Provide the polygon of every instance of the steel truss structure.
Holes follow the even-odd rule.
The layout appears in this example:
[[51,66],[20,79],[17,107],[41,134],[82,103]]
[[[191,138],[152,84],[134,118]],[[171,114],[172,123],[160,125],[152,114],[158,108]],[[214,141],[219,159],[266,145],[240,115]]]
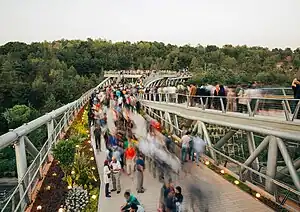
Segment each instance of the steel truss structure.
[[[287,141],[285,137],[276,137],[272,135],[263,134],[264,138],[256,147],[255,137],[255,133],[250,130],[241,130],[238,128],[224,127],[222,128],[227,128],[227,132],[220,139],[214,143],[212,141],[210,133],[208,129],[209,124],[199,120],[195,117],[193,126],[191,130],[204,139],[207,143],[207,155],[215,165],[225,168],[230,163],[234,164],[239,167],[236,173],[229,171],[232,175],[237,177],[242,181],[253,183],[256,189],[258,190],[262,188],[266,191],[264,194],[283,205],[289,197],[290,198],[299,203],[300,191],[300,183],[297,171],[300,167],[300,157],[293,162],[286,146]],[[181,125],[178,114],[173,114],[158,108],[152,108],[144,104],[142,104],[144,111],[152,117],[160,121],[163,127],[169,132],[173,134],[177,137],[182,137],[182,132]],[[246,137],[245,141],[248,147],[249,153],[248,157],[242,162],[239,161],[225,154],[221,149],[235,136],[242,133],[247,136]],[[267,157],[266,172],[263,173],[261,164],[258,157],[263,153],[267,150]],[[293,185],[287,185],[278,181],[287,176],[288,172],[293,183]],[[279,153],[281,155],[286,165],[284,168],[278,169],[277,164]],[[284,195],[279,191],[286,190],[285,195]],[[300,143],[300,136],[297,142]]]
[[[84,94],[77,100],[47,114],[41,117],[23,125],[1,136],[0,137],[0,150],[10,145],[14,145],[16,158],[18,179],[18,184],[12,193],[4,202],[0,204],[1,212],[12,211],[25,211],[25,209],[32,199],[32,195],[36,188],[39,180],[43,178],[43,175],[46,170],[46,166],[49,161],[51,161],[51,149],[64,134],[80,110],[88,101],[94,89],[91,89]],[[41,127],[45,126],[46,124],[48,137],[39,152],[36,147],[32,143],[28,137],[28,134]],[[107,78],[99,84],[96,88],[100,88],[111,84],[113,79]],[[26,153],[27,152],[35,158],[28,167]]]

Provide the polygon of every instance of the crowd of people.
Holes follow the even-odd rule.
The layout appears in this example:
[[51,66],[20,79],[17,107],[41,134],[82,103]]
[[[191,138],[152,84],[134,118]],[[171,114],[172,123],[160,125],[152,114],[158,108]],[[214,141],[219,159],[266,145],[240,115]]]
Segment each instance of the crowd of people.
[[[96,148],[101,152],[101,138],[104,138],[106,157],[103,170],[104,175],[103,179],[105,186],[105,196],[110,199],[112,191],[121,194],[122,175],[124,174],[136,179],[136,189],[137,193],[145,193],[144,183],[144,175],[146,161],[150,162],[148,167],[159,171],[159,179],[163,181],[163,185],[160,192],[159,204],[158,211],[165,212],[179,212],[183,211],[183,202],[182,187],[174,185],[171,175],[166,175],[173,167],[166,161],[162,160],[158,154],[147,154],[147,148],[153,148],[150,146],[142,147],[141,142],[141,135],[136,133],[138,125],[133,118],[132,114],[139,114],[141,111],[141,105],[136,97],[138,93],[147,92],[157,95],[158,91],[156,87],[145,90],[143,86],[143,77],[134,84],[127,83],[123,80],[114,83],[93,93],[90,100],[89,121],[89,127],[93,126],[96,144]],[[238,86],[235,91],[217,83],[215,86],[202,86],[198,87],[194,84],[187,86],[186,93],[189,97],[189,102],[191,106],[199,103],[196,96],[213,96],[228,97],[223,101],[223,107],[219,101],[212,101],[209,107],[221,110],[226,105],[233,110],[243,111],[247,109],[246,103],[241,102],[245,97],[252,94],[246,90],[255,89],[256,85],[255,82],[247,87]],[[181,140],[181,151],[180,158],[182,165],[189,160],[199,165],[200,155],[205,151],[206,142],[198,135],[189,130],[184,130]],[[161,133],[160,124],[155,119],[154,122],[149,122],[146,128],[147,134],[143,137],[156,148],[162,149],[169,154],[175,154],[174,145],[170,134],[165,135],[163,140],[157,137],[156,132]],[[143,212],[144,210],[142,205],[139,201],[128,189],[124,194],[126,202],[121,208],[121,211],[132,211]],[[295,98],[300,98],[300,82],[296,78],[292,84]],[[228,95],[240,97],[233,105]]]
[[[151,161],[152,166],[160,170],[159,179],[164,180],[169,179],[164,175],[165,167],[168,166],[167,161],[161,161],[158,156],[150,158],[152,155],[147,153],[147,147],[139,145],[141,138],[136,131],[137,125],[132,118],[133,114],[139,114],[141,107],[140,103],[135,96],[142,88],[136,85],[125,84],[121,83],[116,83],[96,91],[92,95],[90,99],[90,109],[88,114],[89,120],[89,126],[93,127],[96,145],[96,149],[101,150],[101,138],[104,139],[106,155],[106,159],[104,162],[103,172],[104,174],[103,179],[105,186],[105,196],[110,199],[112,191],[120,195],[122,186],[122,174],[127,175],[136,179],[136,187],[137,193],[144,193],[145,191],[143,184],[144,180],[145,160]],[[161,191],[161,197],[159,201],[159,210],[170,212],[180,212],[183,199],[180,186],[174,187],[171,178],[168,182],[163,184]],[[145,139],[153,143],[154,148],[166,148],[165,152],[170,150],[170,137],[164,137],[163,141],[157,141],[160,139],[156,136],[155,131],[160,132],[160,124],[156,121],[152,121],[147,124]],[[124,196],[126,200],[126,204],[121,207],[121,211],[135,211],[140,212],[144,211],[143,207],[134,195],[129,191],[125,191]]]
[[[186,85],[181,84],[176,87],[174,86],[155,86],[146,88],[145,93],[150,100],[159,101],[166,101],[180,103],[185,103],[188,101],[189,106],[194,107],[194,106],[203,107],[207,109],[212,109],[226,111],[230,112],[249,113],[256,110],[256,113],[264,113],[283,112],[284,110],[280,98],[286,98],[284,93],[280,96],[273,95],[272,90],[258,88],[257,82],[250,83],[247,85],[238,84],[234,87],[228,87],[216,82],[215,85],[198,85],[194,84]],[[293,95],[294,99],[300,99],[300,81],[294,79],[292,83]],[[289,108],[291,108],[290,112],[294,114],[298,101],[288,100]],[[279,101],[273,100],[270,98],[279,98]],[[300,117],[300,113],[298,113],[298,120]]]

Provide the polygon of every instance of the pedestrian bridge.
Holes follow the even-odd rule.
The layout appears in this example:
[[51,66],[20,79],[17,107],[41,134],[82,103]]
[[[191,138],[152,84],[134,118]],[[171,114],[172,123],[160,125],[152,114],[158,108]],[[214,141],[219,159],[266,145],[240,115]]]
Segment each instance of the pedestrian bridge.
[[[163,125],[176,139],[176,150],[180,151],[180,137],[183,132],[181,125],[192,122],[191,125],[193,130],[204,138],[208,144],[208,150],[203,159],[206,165],[202,164],[198,167],[191,163],[184,165],[181,175],[174,177],[176,185],[182,186],[187,211],[273,211],[258,199],[265,197],[292,211],[298,211],[300,185],[297,170],[300,166],[300,160],[291,155],[291,149],[299,147],[300,133],[300,126],[296,113],[292,114],[288,106],[294,105],[295,110],[299,110],[299,103],[294,104],[296,100],[278,99],[273,100],[279,108],[266,107],[266,100],[261,99],[252,105],[247,105],[248,113],[239,113],[232,111],[220,101],[220,110],[209,109],[206,102],[208,98],[199,97],[199,103],[191,108],[188,96],[177,95],[173,96],[167,94],[153,97],[147,94],[139,96],[141,103],[148,115],[160,121]],[[49,156],[51,156],[51,148],[62,136],[80,109],[84,107],[94,89],[92,89],[83,94],[79,99],[7,133],[0,136],[0,150],[12,144],[15,149],[19,184],[0,205],[1,212],[12,211],[25,211],[27,206],[34,200],[32,198],[37,189],[38,181],[43,178]],[[161,185],[150,166],[146,173],[145,180],[146,193],[137,195],[147,211],[156,211]],[[244,183],[260,194],[257,196],[248,194],[239,189],[235,184],[230,183],[217,173],[211,170],[208,164],[213,164],[224,172],[229,174]],[[99,211],[118,211],[124,202],[122,193],[118,196],[112,196],[111,200],[106,200],[102,194],[99,201]],[[40,150],[34,147],[27,135],[33,131],[43,126],[47,126],[48,139]],[[135,180],[123,175],[121,179],[124,183],[122,191],[129,189],[135,193]],[[106,79],[96,87],[100,88],[109,85],[120,75],[113,73],[105,73]],[[95,152],[98,169],[101,175],[103,168],[104,154]],[[27,165],[27,152],[35,159]],[[172,75],[176,82],[182,82],[180,77]],[[268,152],[266,161],[260,157]],[[133,78],[130,73],[124,77]],[[248,148],[241,148],[244,144]]]

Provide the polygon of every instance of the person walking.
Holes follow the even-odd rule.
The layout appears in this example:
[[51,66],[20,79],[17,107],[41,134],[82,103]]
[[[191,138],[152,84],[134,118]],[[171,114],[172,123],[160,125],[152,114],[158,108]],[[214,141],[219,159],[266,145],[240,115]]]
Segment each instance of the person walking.
[[199,166],[199,162],[200,156],[205,150],[205,145],[206,145],[204,140],[203,140],[198,136],[197,136],[193,138],[193,147],[194,151],[196,154],[196,165]]
[[168,181],[165,181],[160,191],[160,195],[159,210],[161,212],[165,212],[166,210],[167,205],[166,207],[167,199],[169,194],[172,190],[173,189],[172,180],[173,179],[169,178]]
[[136,162],[137,178],[137,192],[140,193],[144,193],[143,182],[145,166],[145,163],[142,155],[139,155],[139,157]]
[[190,136],[190,132],[188,130],[185,135],[181,137],[182,144],[181,157],[182,163],[186,162],[186,158],[189,147],[190,140],[191,140]]
[[113,189],[110,191],[114,192],[112,191],[117,191],[117,195],[118,194],[121,192],[120,177],[121,165],[119,161],[115,158],[113,156],[111,164],[112,170],[112,179]]
[[105,191],[105,196],[108,198],[112,197],[110,196],[109,187],[109,180],[111,173],[111,171],[109,167],[109,164],[108,160],[105,160],[104,163],[104,175],[103,179],[104,177]]
[[96,127],[94,131],[95,141],[96,145],[96,149],[101,151],[101,129],[99,125],[96,125]]
[[126,166],[126,170],[128,175],[132,175],[130,174],[133,173],[134,167],[134,161],[136,156],[136,152],[134,147],[130,144],[128,144],[128,147],[125,151]]
[[176,212],[181,212],[183,211],[182,207],[183,197],[182,192],[182,188],[179,186],[178,185],[175,189],[175,196],[174,200],[176,207]]

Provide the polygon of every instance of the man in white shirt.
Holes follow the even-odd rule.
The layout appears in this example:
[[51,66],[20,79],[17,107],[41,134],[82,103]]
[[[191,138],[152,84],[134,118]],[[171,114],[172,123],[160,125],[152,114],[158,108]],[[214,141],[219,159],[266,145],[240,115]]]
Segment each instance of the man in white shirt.
[[186,157],[189,146],[190,141],[191,139],[189,130],[183,137],[182,135],[181,142],[182,142],[181,157],[182,163],[186,162]]
[[111,165],[110,163],[112,170],[112,179],[113,189],[110,191],[114,192],[112,191],[117,191],[118,195],[121,191],[120,178],[121,165],[119,161],[114,157],[112,159]]

